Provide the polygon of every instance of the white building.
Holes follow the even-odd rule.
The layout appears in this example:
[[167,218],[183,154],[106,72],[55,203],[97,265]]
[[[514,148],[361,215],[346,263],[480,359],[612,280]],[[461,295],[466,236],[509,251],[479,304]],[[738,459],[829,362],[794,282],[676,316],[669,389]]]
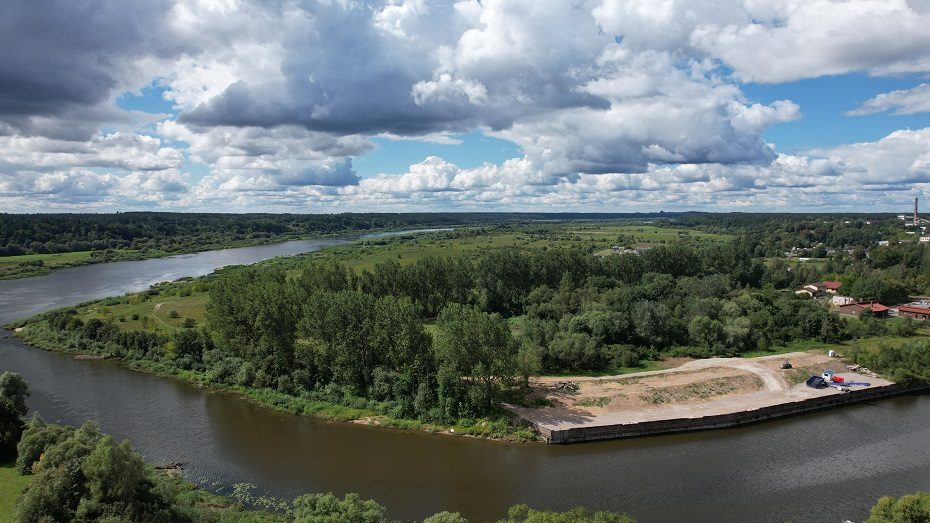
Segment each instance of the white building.
[[850,297],[844,296],[834,295],[831,299],[831,304],[837,306],[847,305],[848,304],[853,303],[857,301]]

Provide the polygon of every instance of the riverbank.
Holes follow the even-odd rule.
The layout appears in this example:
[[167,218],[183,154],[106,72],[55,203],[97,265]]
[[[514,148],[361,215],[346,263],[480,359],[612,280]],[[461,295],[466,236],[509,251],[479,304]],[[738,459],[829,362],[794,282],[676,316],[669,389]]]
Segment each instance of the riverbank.
[[[844,362],[818,353],[796,352],[748,359],[736,358],[715,358],[693,361],[673,369],[629,374],[614,377],[536,380],[533,388],[552,406],[532,409],[514,406],[508,409],[530,422],[548,443],[569,443],[607,439],[614,439],[737,426],[825,408],[897,395],[927,387],[897,385],[872,373],[844,371]],[[806,386],[804,380],[812,374],[818,375],[826,368],[839,369],[847,381],[866,384],[852,387],[848,393],[832,387],[817,390]],[[781,369],[781,363],[791,359],[794,369]]]
[[324,392],[315,395],[295,396],[272,389],[220,384],[211,381],[208,373],[179,369],[164,362],[140,359],[131,360],[115,358],[88,350],[92,346],[86,343],[84,348],[70,347],[66,338],[60,333],[49,329],[43,320],[18,327],[13,335],[32,347],[53,352],[72,354],[77,359],[103,359],[113,361],[131,370],[168,378],[176,379],[211,392],[231,394],[274,411],[314,417],[326,420],[378,427],[420,431],[429,433],[510,442],[524,442],[541,441],[529,425],[505,410],[500,419],[461,420],[454,425],[441,425],[424,422],[420,420],[395,417],[381,409],[378,403],[356,398],[347,398],[343,400],[356,405],[348,405],[323,398]]

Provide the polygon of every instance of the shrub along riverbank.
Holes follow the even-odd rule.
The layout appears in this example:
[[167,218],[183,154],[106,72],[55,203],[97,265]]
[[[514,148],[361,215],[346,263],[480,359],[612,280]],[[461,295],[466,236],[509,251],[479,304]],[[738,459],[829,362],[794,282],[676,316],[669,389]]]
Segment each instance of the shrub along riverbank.
[[[172,377],[216,391],[235,394],[261,405],[279,411],[341,421],[356,421],[379,426],[433,432],[446,432],[451,434],[509,441],[534,441],[538,438],[529,425],[503,409],[496,409],[491,416],[459,419],[448,423],[432,423],[393,415],[394,405],[355,396],[338,387],[331,387],[317,391],[301,391],[295,394],[267,387],[259,388],[237,381],[236,376],[242,371],[230,362],[224,362],[220,369],[198,370],[180,368],[172,358],[156,360],[139,356],[146,343],[158,344],[157,338],[129,334],[123,341],[129,344],[138,344],[133,350],[113,352],[114,345],[99,342],[78,331],[57,330],[51,327],[46,319],[27,323],[15,335],[25,342],[44,350],[117,359],[131,369],[165,377]],[[197,337],[204,336],[193,331],[183,331],[182,338],[190,333]],[[223,356],[207,354],[207,360]]]

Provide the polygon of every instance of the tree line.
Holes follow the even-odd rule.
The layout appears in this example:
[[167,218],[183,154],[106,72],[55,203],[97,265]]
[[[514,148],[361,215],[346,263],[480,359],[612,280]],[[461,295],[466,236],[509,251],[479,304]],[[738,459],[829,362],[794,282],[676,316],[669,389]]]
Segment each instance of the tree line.
[[0,256],[56,253],[93,250],[125,249],[173,252],[196,250],[249,240],[279,240],[301,237],[420,227],[443,227],[477,224],[494,224],[540,220],[612,220],[658,216],[651,214],[590,214],[578,213],[556,214],[534,213],[374,213],[308,214],[251,214],[129,212],[112,214],[0,214]]

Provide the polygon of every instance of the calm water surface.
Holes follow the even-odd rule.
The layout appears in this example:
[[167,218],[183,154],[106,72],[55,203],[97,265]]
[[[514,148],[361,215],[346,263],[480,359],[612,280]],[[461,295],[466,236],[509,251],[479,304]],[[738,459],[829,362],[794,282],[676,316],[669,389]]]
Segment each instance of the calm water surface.
[[[128,438],[151,463],[186,462],[185,476],[221,492],[242,481],[256,484],[259,490],[286,497],[312,491],[356,492],[385,504],[393,516],[410,520],[445,509],[459,511],[479,522],[492,519],[516,502],[557,509],[577,506],[626,511],[641,521],[822,521],[863,520],[878,496],[930,489],[930,396],[909,396],[735,429],[569,446],[517,445],[357,426],[271,412],[225,394],[209,393],[176,381],[132,372],[108,361],[85,361],[28,347],[4,333],[0,335],[0,368],[22,372],[33,391],[28,405],[47,419],[76,424],[92,418],[117,438]],[[153,282],[206,274],[218,267],[319,249],[341,240],[311,240],[142,261],[83,266],[25,280],[0,281],[0,324],[56,307],[147,288]]]

